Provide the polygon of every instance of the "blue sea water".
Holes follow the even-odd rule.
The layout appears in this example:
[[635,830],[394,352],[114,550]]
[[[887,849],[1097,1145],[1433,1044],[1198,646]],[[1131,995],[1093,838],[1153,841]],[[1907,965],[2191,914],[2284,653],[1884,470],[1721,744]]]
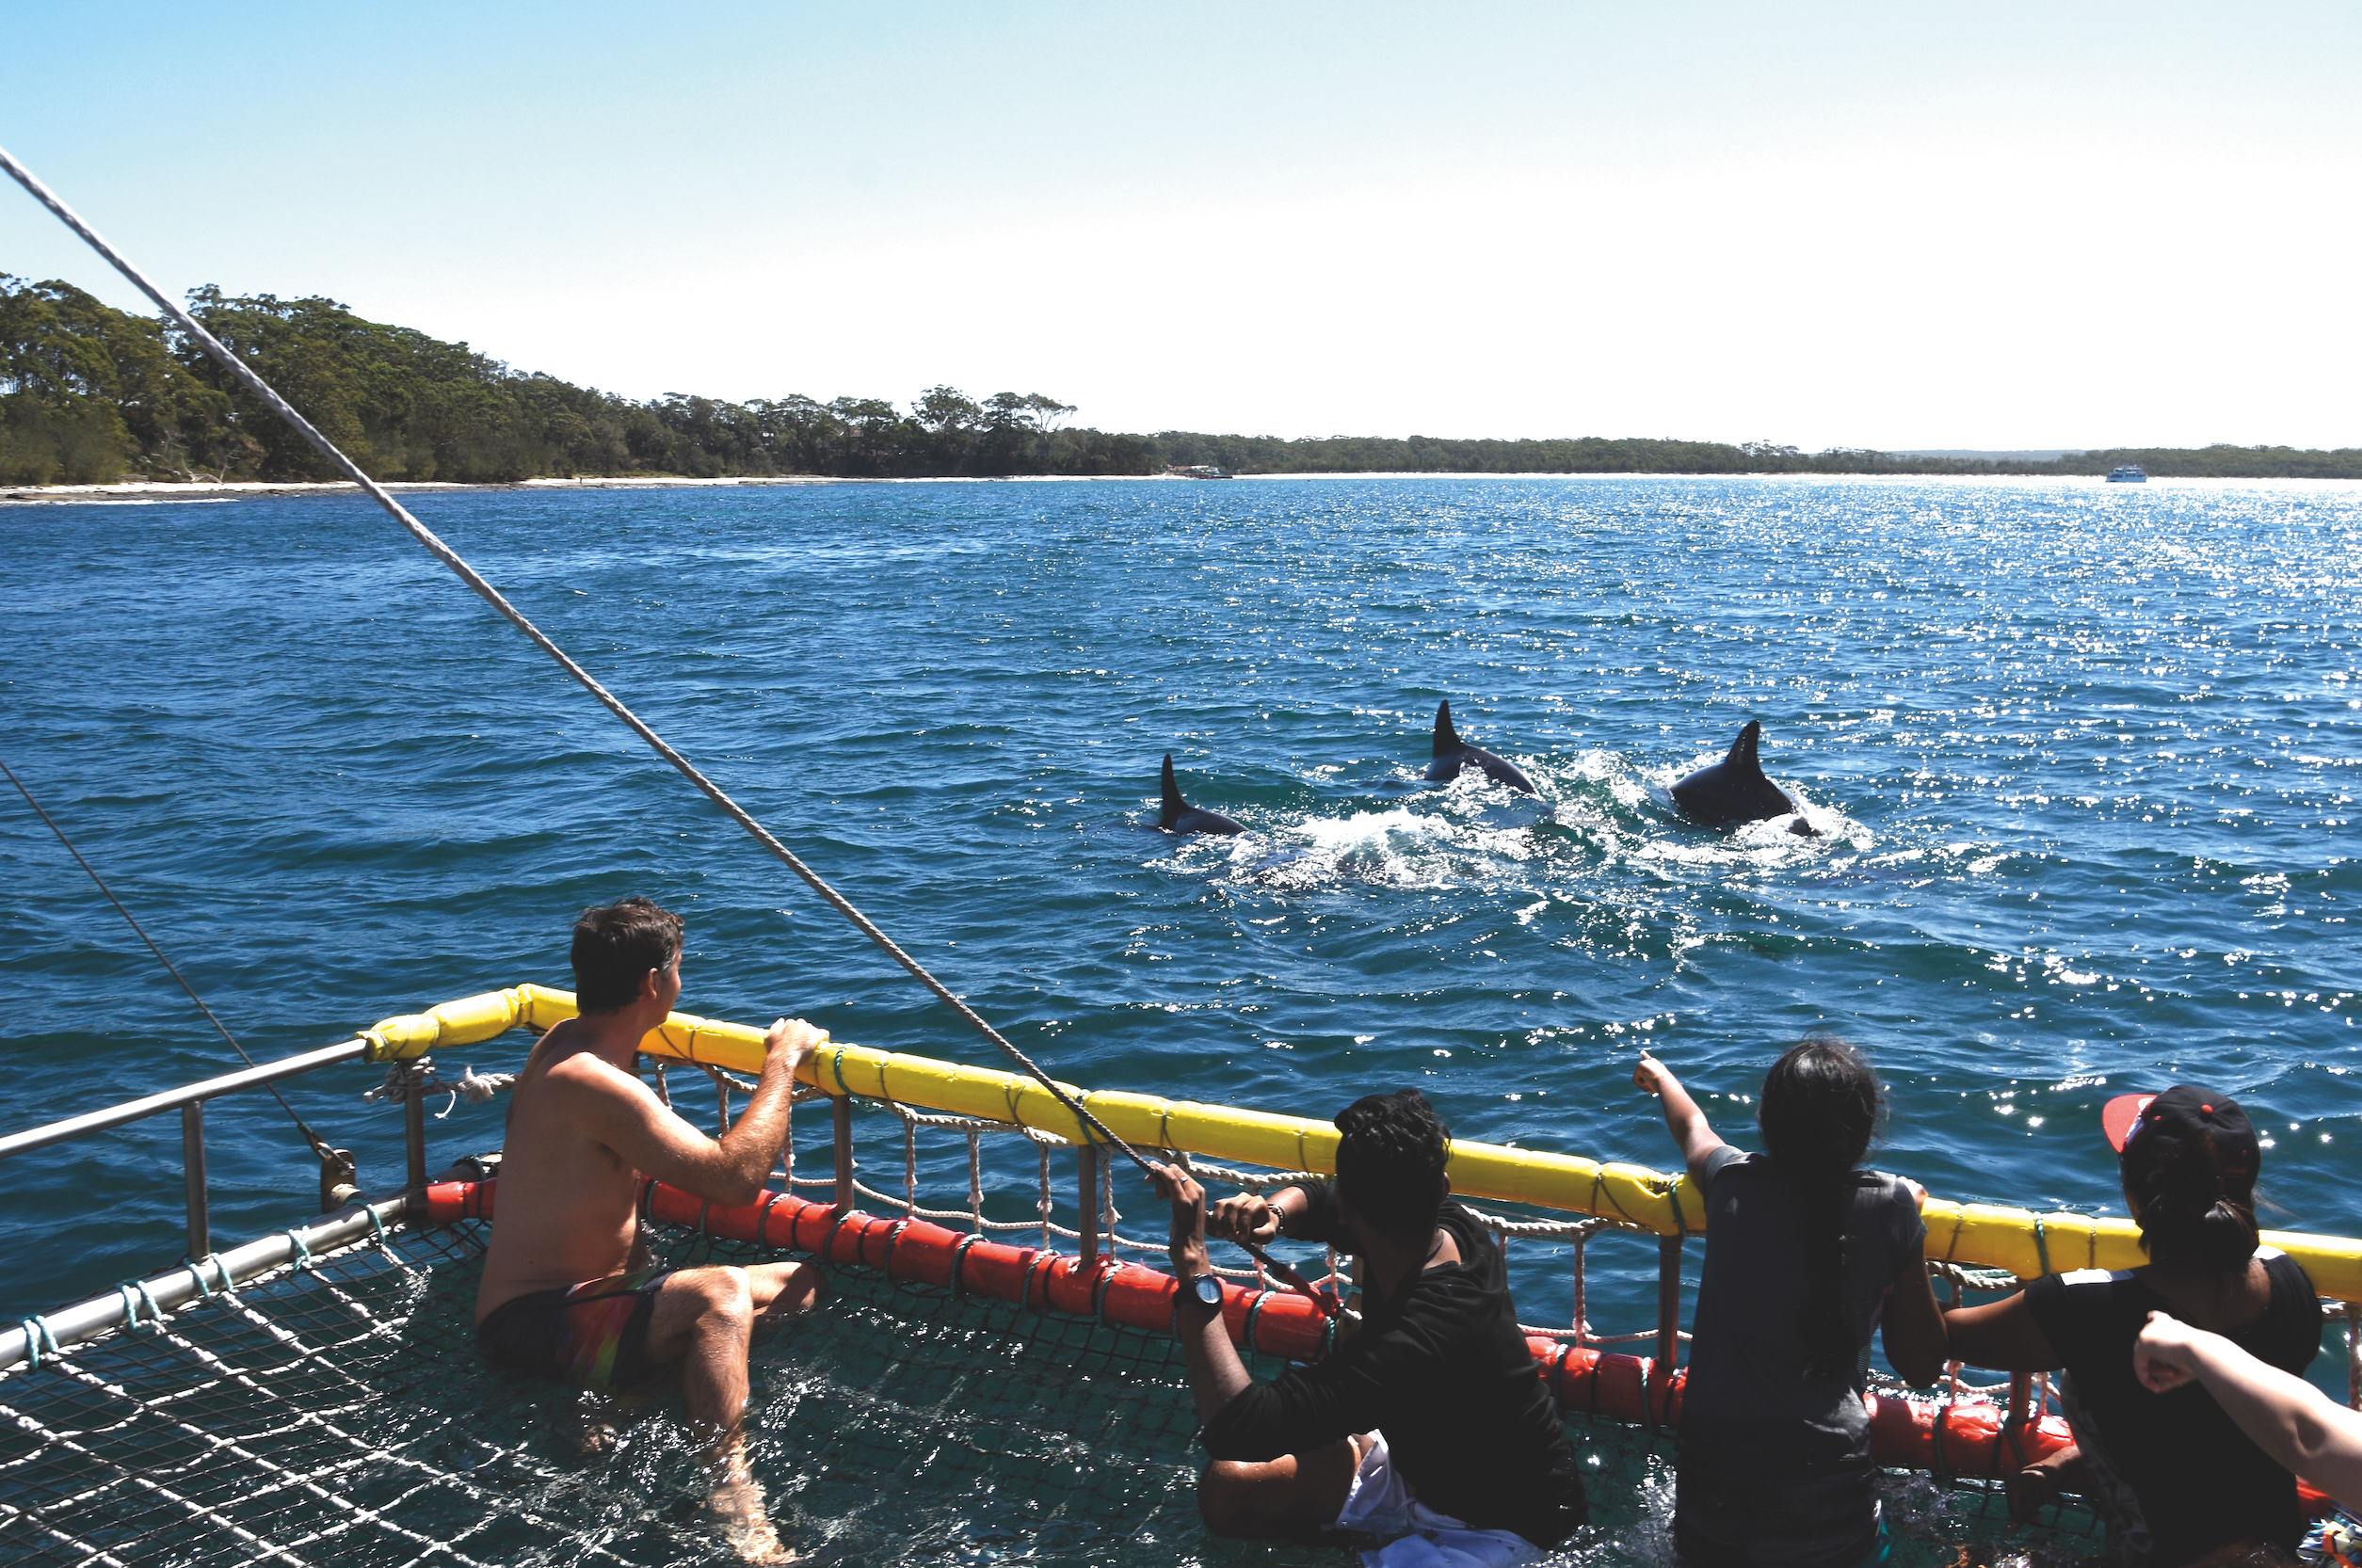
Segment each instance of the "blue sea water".
[[[1743,1144],[1763,1067],[1804,1030],[1836,1029],[1872,1055],[1893,1102],[1881,1162],[1952,1198],[2118,1210],[2097,1110],[2113,1094],[2193,1079],[2238,1096],[2266,1132],[2267,1225],[2362,1235],[2362,1102],[2356,784],[2362,782],[2362,486],[1589,477],[887,485],[421,495],[415,508],[602,678],[1024,1048],[1069,1080],[1325,1116],[1365,1089],[1419,1085],[1463,1135],[1670,1168],[1676,1156],[1629,1073],[1644,1044],[1697,1088],[1718,1128]],[[201,504],[16,505],[0,512],[5,755],[258,1059],[333,1041],[391,1014],[526,979],[566,984],[566,923],[585,903],[645,891],[687,914],[686,1009],[755,1022],[800,1013],[846,1040],[991,1064],[990,1053],[362,500],[327,497]],[[0,1031],[11,1128],[222,1071],[228,1051],[14,795],[0,795]],[[178,1126],[172,1118],[8,1163],[0,1318],[58,1305],[180,1256]],[[215,1230],[228,1240],[286,1225],[306,1210],[311,1162],[266,1097],[211,1108]],[[1763,721],[1766,769],[1805,802],[1821,837],[1690,826],[1670,811],[1667,782],[1721,753],[1747,718]],[[364,1182],[399,1181],[398,1125],[356,1066],[291,1086],[297,1110],[362,1155]],[[1469,735],[1524,766],[1542,798],[1421,780],[1438,698]],[[1170,750],[1190,798],[1247,824],[1243,839],[1175,840],[1152,829],[1158,760]],[[1648,1249],[1627,1248],[1592,1311],[1601,1329],[1647,1327]],[[436,1160],[499,1143],[498,1105],[431,1123]],[[1563,1275],[1534,1276],[1529,1320],[1565,1311]],[[485,1071],[514,1064],[515,1040],[459,1053]]]

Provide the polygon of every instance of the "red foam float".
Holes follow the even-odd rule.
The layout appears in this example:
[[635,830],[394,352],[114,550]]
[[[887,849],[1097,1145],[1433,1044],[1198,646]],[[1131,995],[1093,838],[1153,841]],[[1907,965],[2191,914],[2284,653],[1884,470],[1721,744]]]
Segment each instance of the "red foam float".
[[[923,1221],[838,1212],[835,1208],[775,1191],[739,1208],[714,1205],[660,1183],[649,1183],[643,1198],[651,1218],[735,1240],[822,1256],[831,1263],[866,1265],[897,1278],[1146,1331],[1171,1333],[1177,1281],[1162,1270],[1103,1257],[1086,1266],[1076,1256],[995,1241]],[[1928,1470],[1940,1477],[1997,1478],[2072,1444],[2065,1418],[2010,1421],[2003,1407],[1984,1401],[1941,1403],[1870,1395],[1872,1458],[1879,1464]],[[1654,1360],[1529,1336],[1537,1370],[1563,1408],[1636,1424],[1678,1428],[1686,1368],[1660,1376]],[[1317,1304],[1294,1290],[1251,1290],[1225,1282],[1223,1317],[1231,1339],[1243,1347],[1299,1361],[1317,1360],[1328,1346],[1328,1322]],[[427,1216],[435,1224],[493,1219],[497,1180],[431,1184],[425,1194]],[[2324,1496],[2300,1481],[2300,1494],[2309,1512],[2322,1515],[2331,1505]]]

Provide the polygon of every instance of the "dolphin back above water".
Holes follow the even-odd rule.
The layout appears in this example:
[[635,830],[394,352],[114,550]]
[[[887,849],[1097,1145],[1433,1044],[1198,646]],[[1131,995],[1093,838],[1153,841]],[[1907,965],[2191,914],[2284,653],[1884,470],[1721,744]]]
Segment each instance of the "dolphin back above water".
[[1178,790],[1171,755],[1165,755],[1161,777],[1162,802],[1159,825],[1165,830],[1179,833],[1208,833],[1219,835],[1237,835],[1245,831],[1242,825],[1218,812],[1188,806]]
[[1517,766],[1486,749],[1466,742],[1455,733],[1447,699],[1439,704],[1434,727],[1432,759],[1424,776],[1427,780],[1440,782],[1454,779],[1465,767],[1479,767],[1492,781],[1527,794],[1539,794],[1530,778]]
[[1722,824],[1796,816],[1789,831],[1805,837],[1819,836],[1804,818],[1799,805],[1764,776],[1759,759],[1760,722],[1750,720],[1736,737],[1723,761],[1701,768],[1671,786],[1670,793],[1683,813],[1700,824]]

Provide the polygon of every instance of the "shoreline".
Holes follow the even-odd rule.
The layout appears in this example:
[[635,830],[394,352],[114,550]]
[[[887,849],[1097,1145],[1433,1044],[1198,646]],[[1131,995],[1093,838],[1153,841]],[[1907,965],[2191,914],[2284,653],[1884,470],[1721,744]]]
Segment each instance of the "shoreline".
[[[1644,479],[1682,480],[1750,479],[1801,482],[1909,482],[2106,485],[2104,476],[2064,474],[1972,474],[1825,473],[1785,472],[1620,472],[1326,471],[1231,475],[1224,481],[1168,474],[943,476],[909,477],[799,475],[543,477],[511,482],[384,481],[383,488],[391,493],[795,488],[864,485],[1165,483],[1175,484],[1356,480],[1518,480]],[[136,481],[106,485],[0,487],[0,509],[21,505],[221,502],[248,499],[363,494],[359,486],[344,481]],[[2149,478],[2147,485],[2355,485],[2362,480],[2261,475]]]

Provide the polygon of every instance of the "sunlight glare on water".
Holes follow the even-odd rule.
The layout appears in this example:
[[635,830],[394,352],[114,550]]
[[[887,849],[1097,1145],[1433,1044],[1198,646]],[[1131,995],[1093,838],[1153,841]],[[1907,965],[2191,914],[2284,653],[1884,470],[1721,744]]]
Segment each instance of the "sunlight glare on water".
[[[1580,478],[878,486],[421,496],[416,508],[556,637],[1024,1048],[1067,1080],[1325,1117],[1366,1089],[1422,1086],[1461,1135],[1668,1168],[1675,1153],[1629,1074],[1642,1042],[1690,1080],[1721,1132],[1743,1144],[1763,1066],[1804,1030],[1834,1028],[1869,1050],[1893,1098],[1882,1162],[1951,1197],[2097,1211],[2120,1208],[2096,1112],[2112,1094],[2194,1079],[2239,1096],[2266,1131],[2268,1224],[2362,1235],[2345,1149],[2362,1131],[2355,786],[2362,762],[2362,486]],[[259,1058],[331,1041],[394,1013],[527,979],[564,985],[566,922],[585,903],[646,891],[687,914],[686,1009],[752,1022],[805,1014],[846,1040],[996,1065],[929,1000],[360,500],[310,498],[140,507],[10,506],[0,518],[8,757]],[[18,1126],[211,1074],[225,1052],[22,806],[0,808],[0,965]],[[12,1171],[0,1317],[41,1310],[179,1256],[178,1132],[168,1118]],[[300,1214],[311,1169],[266,1099],[211,1109],[217,1235],[257,1234]],[[1819,834],[1691,826],[1671,809],[1670,783],[1719,758],[1749,717],[1763,721],[1763,762]],[[383,1184],[399,1173],[398,1128],[355,1074],[308,1079],[290,1096]],[[1435,705],[1450,698],[1461,733],[1527,771],[1538,799],[1467,776],[1423,783]],[[1600,1244],[1592,1316],[1604,1329],[1646,1327],[1652,1256]],[[1187,798],[1244,823],[1242,838],[1174,840],[1154,829],[1157,763],[1170,750]],[[459,1107],[433,1128],[437,1158],[498,1144],[500,1107]],[[1528,1320],[1565,1320],[1565,1275],[1518,1262]],[[514,1064],[501,1041],[464,1054],[483,1071]]]

